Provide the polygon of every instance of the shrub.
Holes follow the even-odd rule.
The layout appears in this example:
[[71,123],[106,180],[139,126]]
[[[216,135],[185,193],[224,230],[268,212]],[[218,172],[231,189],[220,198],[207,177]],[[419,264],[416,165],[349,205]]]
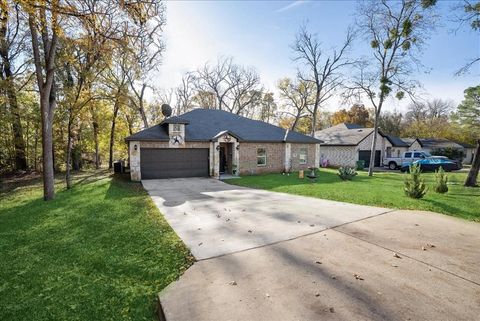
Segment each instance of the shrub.
[[404,191],[407,196],[413,198],[418,199],[422,198],[426,194],[428,189],[424,182],[424,181],[421,177],[421,172],[419,164],[411,164],[410,167],[410,173],[406,176],[404,184]]
[[338,175],[342,180],[347,181],[345,180],[350,180],[355,176],[358,174],[354,168],[346,167],[340,167],[338,170]]
[[431,151],[431,154],[435,156],[443,156],[447,157],[452,160],[462,160],[465,155],[464,154],[463,150],[462,150],[458,148],[451,147],[447,147],[445,148],[436,148]]
[[435,178],[436,180],[434,188],[435,192],[443,194],[444,193],[448,192],[448,185],[447,187],[448,178],[445,172],[442,167],[439,167],[435,174]]

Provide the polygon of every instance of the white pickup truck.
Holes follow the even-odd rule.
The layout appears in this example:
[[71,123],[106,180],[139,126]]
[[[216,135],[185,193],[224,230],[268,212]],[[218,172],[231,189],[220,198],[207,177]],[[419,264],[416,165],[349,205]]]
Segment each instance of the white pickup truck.
[[383,165],[387,167],[392,170],[394,170],[401,167],[403,163],[407,162],[410,163],[420,159],[428,158],[432,157],[430,153],[423,151],[406,151],[408,152],[404,152],[403,157],[388,157],[383,160]]

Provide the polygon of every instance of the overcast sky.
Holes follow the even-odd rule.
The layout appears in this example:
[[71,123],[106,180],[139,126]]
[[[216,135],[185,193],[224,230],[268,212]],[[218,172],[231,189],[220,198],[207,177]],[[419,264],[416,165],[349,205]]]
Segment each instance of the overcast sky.
[[[290,46],[300,25],[308,21],[309,30],[317,33],[326,49],[340,45],[345,36],[348,26],[353,23],[356,1],[188,1],[167,1],[167,25],[165,31],[166,52],[156,80],[156,86],[163,88],[176,87],[185,72],[194,70],[208,61],[214,61],[220,56],[232,56],[237,63],[255,67],[261,76],[262,82],[266,88],[273,90],[278,79],[288,76],[295,77],[296,64],[291,60],[292,52]],[[423,72],[413,76],[421,81],[428,95],[433,98],[453,99],[457,103],[461,101],[464,89],[480,83],[480,64],[467,76],[457,77],[453,75],[468,59],[480,55],[480,36],[466,27],[457,30],[457,24],[451,22],[451,9],[455,5],[455,1],[439,1],[438,7],[443,26],[435,32],[421,58],[422,62],[431,70],[428,74]],[[351,55],[362,55],[369,49],[358,39]],[[327,109],[334,110],[342,106],[337,98],[328,103]],[[402,103],[390,102],[388,109],[404,109],[406,102]]]

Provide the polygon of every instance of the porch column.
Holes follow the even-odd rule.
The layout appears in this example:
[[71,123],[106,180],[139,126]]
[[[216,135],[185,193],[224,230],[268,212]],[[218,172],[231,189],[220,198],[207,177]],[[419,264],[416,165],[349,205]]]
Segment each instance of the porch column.
[[131,180],[134,181],[140,181],[141,179],[140,158],[140,142],[138,141],[130,141],[129,144],[130,170]]
[[219,147],[220,143],[216,141],[214,142],[213,143],[213,177],[219,179],[220,177],[219,167],[220,161],[220,154],[218,149],[217,151],[217,147]]
[[284,164],[284,168],[285,172],[290,172],[291,168],[291,143],[285,143],[285,151]]
[[239,159],[239,152],[238,147],[239,149],[239,144],[238,142],[234,142],[233,145],[233,152],[232,150],[233,156],[233,161],[234,169],[236,166],[236,176],[239,176],[240,169],[239,164],[240,164]]
[[320,166],[320,144],[315,144],[315,158],[314,158],[315,160],[314,167],[319,168]]

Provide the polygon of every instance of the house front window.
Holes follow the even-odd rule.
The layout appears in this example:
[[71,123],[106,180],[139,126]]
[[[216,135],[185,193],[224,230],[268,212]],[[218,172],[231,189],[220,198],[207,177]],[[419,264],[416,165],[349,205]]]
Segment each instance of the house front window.
[[267,158],[266,151],[264,148],[258,148],[257,151],[257,166],[266,166],[266,162]]
[[299,151],[299,164],[306,164],[307,162],[307,148],[301,148]]

